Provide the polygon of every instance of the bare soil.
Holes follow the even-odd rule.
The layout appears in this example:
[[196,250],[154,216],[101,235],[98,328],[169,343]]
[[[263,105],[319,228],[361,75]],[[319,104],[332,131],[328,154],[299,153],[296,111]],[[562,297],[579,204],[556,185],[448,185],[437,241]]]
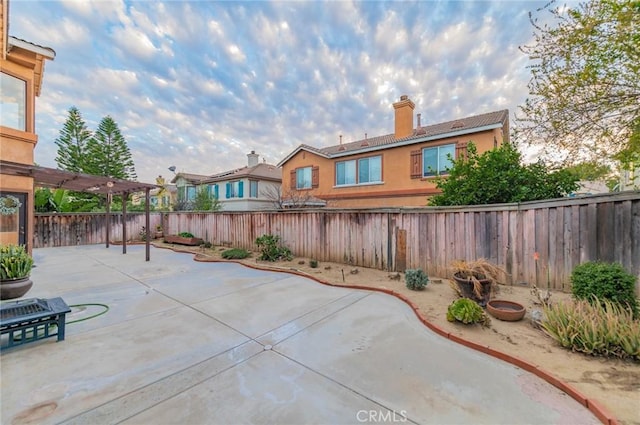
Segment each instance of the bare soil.
[[[492,318],[490,327],[447,322],[446,311],[449,304],[458,298],[447,279],[430,276],[430,282],[423,291],[413,291],[406,288],[403,274],[392,273],[384,271],[341,264],[321,262],[316,269],[310,267],[308,258],[295,258],[291,261],[268,262],[257,260],[258,254],[253,253],[251,257],[238,262],[263,268],[302,273],[328,284],[345,285],[388,289],[407,296],[418,308],[421,314],[430,322],[451,333],[529,362],[571,385],[588,398],[595,400],[605,407],[621,424],[640,425],[640,363],[612,358],[594,357],[564,349],[542,331],[532,325],[531,312],[542,309],[529,287],[500,285],[494,297],[520,303],[528,309],[525,318],[517,322],[505,322]],[[156,243],[156,245],[196,253],[201,261],[224,261],[219,254],[226,248],[216,247],[206,249]],[[571,299],[571,294],[552,292],[551,302],[567,301]]]

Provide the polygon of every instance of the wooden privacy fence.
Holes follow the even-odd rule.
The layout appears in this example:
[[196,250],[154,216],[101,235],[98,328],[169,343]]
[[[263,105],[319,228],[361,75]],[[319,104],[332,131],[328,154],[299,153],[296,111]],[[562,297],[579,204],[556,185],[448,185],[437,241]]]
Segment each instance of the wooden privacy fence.
[[[508,284],[519,283],[562,290],[569,290],[569,276],[576,265],[591,260],[618,262],[634,275],[640,276],[640,192],[625,193],[517,204],[451,208],[344,210],[313,210],[215,213],[154,213],[151,218],[152,225],[163,222],[165,233],[190,232],[216,245],[226,245],[255,250],[255,239],[264,234],[277,234],[295,255],[365,267],[402,271],[408,268],[421,268],[431,276],[450,277],[448,266],[452,260],[485,258],[505,268],[509,273]],[[53,238],[60,242],[68,240],[73,244],[102,242],[94,229],[98,227],[85,215],[78,215],[79,224],[69,215],[36,215],[36,246],[59,246],[41,243],[46,239],[39,236],[40,231],[64,235],[66,228],[72,236]],[[141,215],[138,222],[127,222],[133,228],[144,220]],[[94,233],[89,237],[81,237],[83,230]],[[129,235],[137,235],[138,231],[128,228]],[[112,221],[122,220],[120,216],[113,216]],[[95,220],[104,220],[104,216],[96,216]]]
[[[106,243],[106,215],[102,213],[58,213],[52,214],[36,213],[34,223],[34,239],[33,244],[34,248],[97,244]],[[140,240],[140,233],[145,225],[145,213],[127,213],[127,240]],[[111,227],[110,234],[110,241],[122,241],[122,214],[111,213],[110,218]],[[162,216],[158,213],[151,213],[150,219],[152,234],[157,224],[161,224]]]

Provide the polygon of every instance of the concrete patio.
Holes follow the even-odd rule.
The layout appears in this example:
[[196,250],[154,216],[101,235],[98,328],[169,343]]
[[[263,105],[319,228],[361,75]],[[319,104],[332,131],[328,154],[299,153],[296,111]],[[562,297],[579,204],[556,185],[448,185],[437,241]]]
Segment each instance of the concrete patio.
[[[440,337],[421,324],[406,304],[391,296],[373,292],[329,287],[296,275],[251,269],[235,263],[202,263],[193,261],[192,255],[152,247],[150,262],[144,262],[144,246],[132,246],[124,256],[120,247],[84,246],[35,250],[34,288],[25,297],[61,297],[70,305],[96,303],[109,305],[107,314],[67,325],[66,341],[57,342],[52,338],[1,353],[2,424],[107,424],[116,423],[139,424],[328,424],[387,423],[456,424],[591,424],[600,422],[583,405],[533,374]],[[96,306],[74,308],[67,321],[83,320],[100,311]]]

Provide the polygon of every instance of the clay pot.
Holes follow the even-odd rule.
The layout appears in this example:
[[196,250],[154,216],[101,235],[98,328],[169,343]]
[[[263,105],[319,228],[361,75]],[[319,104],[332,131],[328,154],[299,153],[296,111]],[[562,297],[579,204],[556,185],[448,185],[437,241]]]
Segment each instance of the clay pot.
[[507,321],[519,321],[524,317],[526,310],[524,306],[516,302],[504,300],[492,300],[487,303],[486,309],[492,316],[500,320]]
[[4,280],[0,280],[0,299],[4,300],[9,299],[19,298],[28,292],[32,288],[33,283],[28,276],[23,278]]
[[468,298],[473,300],[479,304],[480,306],[485,307],[490,298],[491,294],[491,280],[487,279],[478,279],[482,287],[481,293],[482,297],[479,298],[474,291],[474,286],[473,282],[469,279],[461,277],[454,273],[454,279],[464,298]]

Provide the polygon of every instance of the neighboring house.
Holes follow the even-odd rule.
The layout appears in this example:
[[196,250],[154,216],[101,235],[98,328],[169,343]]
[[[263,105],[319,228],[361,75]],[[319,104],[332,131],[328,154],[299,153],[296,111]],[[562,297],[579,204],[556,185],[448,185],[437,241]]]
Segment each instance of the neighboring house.
[[[34,165],[34,150],[38,140],[35,130],[35,98],[40,95],[43,80],[45,60],[54,60],[55,54],[54,50],[8,35],[9,17],[9,5],[7,0],[0,0],[0,159],[4,164]],[[30,175],[5,174],[0,166],[0,244],[10,243],[26,245],[31,251],[33,236],[33,214],[34,178]]]
[[177,189],[175,185],[167,184],[162,184],[160,188],[154,189],[150,191],[150,204],[157,210],[162,210],[167,211],[171,210],[177,199]]
[[620,178],[619,189],[620,191],[635,190],[640,190],[640,167],[633,167],[633,163],[629,170],[622,170]]
[[195,201],[196,192],[202,180],[207,178],[207,175],[192,174],[179,172],[172,180],[171,183],[174,183],[177,191],[177,196],[176,201],[179,203],[186,203]]
[[248,156],[248,166],[207,176],[183,173],[178,173],[172,182],[176,184],[178,196],[178,203],[195,201],[196,192],[202,188],[207,190],[220,201],[222,211],[247,211],[271,209],[275,208],[280,195],[282,180],[281,170],[276,166],[259,161],[259,155],[252,151]]
[[323,200],[331,207],[387,207],[426,206],[428,197],[440,192],[436,188],[435,180],[440,176],[446,176],[450,163],[446,155],[456,158],[466,154],[468,142],[473,141],[480,153],[494,148],[508,140],[509,130],[508,109],[422,127],[418,113],[417,128],[414,128],[414,104],[406,95],[393,105],[395,112],[395,133],[322,148],[318,148],[303,144],[298,147],[277,165],[283,168],[283,195],[299,199],[305,197]]
[[610,192],[610,191],[605,181],[597,181],[581,180],[577,182],[579,186],[577,190],[569,195],[570,197],[578,196],[582,196],[599,194],[606,193]]

